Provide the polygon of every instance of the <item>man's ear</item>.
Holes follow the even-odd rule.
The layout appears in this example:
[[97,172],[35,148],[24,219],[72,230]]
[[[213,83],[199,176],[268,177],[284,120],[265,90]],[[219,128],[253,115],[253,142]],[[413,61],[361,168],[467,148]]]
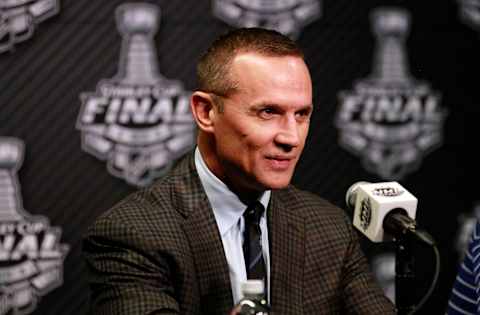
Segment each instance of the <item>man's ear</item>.
[[214,103],[211,94],[204,92],[199,91],[195,91],[192,95],[190,101],[191,110],[194,118],[199,128],[205,132],[210,133],[214,131],[214,123],[216,112]]

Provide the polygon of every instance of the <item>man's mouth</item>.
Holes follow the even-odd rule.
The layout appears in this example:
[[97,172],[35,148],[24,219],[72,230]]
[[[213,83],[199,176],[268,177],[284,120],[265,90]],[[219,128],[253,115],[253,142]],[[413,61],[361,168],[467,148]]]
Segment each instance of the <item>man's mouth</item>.
[[288,169],[294,161],[293,157],[287,156],[271,156],[267,157],[267,160],[272,169],[281,171],[284,170]]

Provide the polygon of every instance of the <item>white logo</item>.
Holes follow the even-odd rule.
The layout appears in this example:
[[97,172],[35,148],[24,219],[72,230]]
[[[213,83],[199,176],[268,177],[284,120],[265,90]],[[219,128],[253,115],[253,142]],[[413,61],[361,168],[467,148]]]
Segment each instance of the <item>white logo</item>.
[[459,11],[460,17],[463,21],[471,26],[480,30],[480,0],[458,0],[460,6]]
[[319,0],[213,0],[212,6],[214,15],[229,24],[236,27],[261,27],[278,31],[293,38],[298,37],[301,28],[320,17],[321,11]]
[[112,175],[123,178],[129,183],[138,186],[145,186],[151,183],[155,178],[164,174],[177,158],[193,147],[195,129],[189,107],[189,93],[185,92],[180,82],[164,78],[158,71],[155,46],[153,38],[158,28],[159,18],[159,7],[150,4],[132,3],[119,6],[116,12],[118,28],[123,38],[119,72],[114,78],[100,81],[95,93],[85,93],[81,94],[82,106],[76,126],[82,131],[82,149],[107,162],[107,168]]
[[363,230],[366,231],[370,225],[372,221],[372,207],[371,202],[369,198],[365,198],[364,200],[363,198],[361,205],[359,219],[360,217],[360,225]]
[[382,8],[374,11],[372,16],[374,32],[377,38],[373,73],[367,78],[356,82],[354,90],[339,92],[340,107],[337,113],[336,125],[339,130],[339,142],[344,148],[361,157],[365,168],[385,179],[398,180],[418,167],[423,156],[440,145],[442,141],[442,127],[447,112],[440,107],[440,94],[431,90],[427,83],[415,79],[409,74],[405,45],[405,41],[409,26],[409,16],[406,11],[396,8]]
[[393,187],[387,187],[389,186],[385,187],[375,188],[372,193],[375,195],[385,197],[396,197],[401,195],[404,191],[400,189]]
[[58,13],[60,8],[59,0],[0,0],[0,53],[10,50],[16,43],[21,42],[31,37],[35,29],[35,25],[52,16]]
[[60,244],[61,229],[56,227],[50,227],[48,218],[41,216],[32,216],[23,209],[20,193],[20,186],[17,179],[17,172],[23,161],[24,143],[17,139],[1,137],[0,142],[0,314],[27,314],[33,311],[40,298],[63,284],[63,261],[69,249],[68,245]]

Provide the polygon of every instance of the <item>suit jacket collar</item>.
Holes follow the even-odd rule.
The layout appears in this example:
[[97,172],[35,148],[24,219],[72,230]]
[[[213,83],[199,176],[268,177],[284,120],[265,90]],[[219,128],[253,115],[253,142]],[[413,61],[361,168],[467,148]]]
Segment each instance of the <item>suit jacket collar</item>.
[[174,199],[174,206],[185,218],[183,227],[189,243],[197,276],[196,282],[200,293],[201,305],[201,314],[229,314],[233,306],[233,301],[228,266],[224,252],[223,246],[214,215],[195,168],[193,153],[182,160],[173,172],[172,180],[174,180],[172,201]]
[[271,303],[273,312],[276,314],[289,315],[287,314],[298,315],[303,313],[302,306],[304,269],[305,249],[305,236],[304,219],[302,215],[296,211],[299,205],[294,201],[289,193],[290,187],[283,190],[273,191],[268,216],[268,223],[270,246],[271,268]]

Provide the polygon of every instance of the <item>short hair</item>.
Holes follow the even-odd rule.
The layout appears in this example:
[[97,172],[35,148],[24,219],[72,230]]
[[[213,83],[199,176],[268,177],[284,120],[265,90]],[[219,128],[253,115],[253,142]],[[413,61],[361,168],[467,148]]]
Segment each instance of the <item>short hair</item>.
[[237,82],[231,77],[230,66],[235,56],[241,53],[253,52],[265,56],[295,56],[304,59],[304,54],[296,43],[288,37],[276,31],[254,27],[250,28],[240,28],[230,31],[216,39],[200,59],[197,66],[197,72],[198,90],[215,94],[219,96],[226,96],[237,89]]

